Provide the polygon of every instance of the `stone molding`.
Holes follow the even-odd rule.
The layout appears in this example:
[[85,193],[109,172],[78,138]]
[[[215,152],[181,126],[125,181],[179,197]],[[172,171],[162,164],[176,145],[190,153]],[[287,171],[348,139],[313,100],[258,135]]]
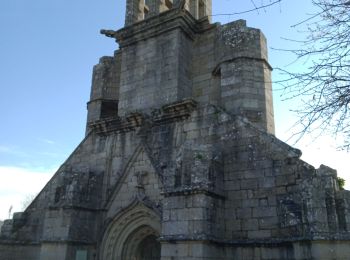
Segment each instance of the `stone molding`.
[[302,242],[312,242],[333,241],[349,241],[350,238],[349,235],[343,236],[335,235],[337,236],[331,236],[327,235],[327,237],[319,236],[316,235],[314,236],[297,237],[276,239],[277,238],[265,239],[256,239],[226,240],[218,239],[212,236],[205,234],[199,234],[195,236],[173,235],[175,236],[161,236],[159,241],[170,242],[181,242],[179,241],[186,242],[206,242],[218,244],[222,245],[250,247],[251,246],[257,247],[262,246],[274,246],[278,247],[284,244],[288,244]]
[[221,66],[224,62],[225,63],[235,62],[239,60],[250,60],[262,62],[272,71],[273,69],[272,67],[267,60],[263,58],[259,58],[246,56],[239,56],[228,59],[220,61],[213,70],[212,73],[213,76],[217,76],[221,74],[220,73]]
[[204,194],[209,196],[212,197],[224,200],[226,199],[224,195],[222,195],[210,190],[212,188],[206,187],[194,187],[192,186],[187,188],[181,188],[169,190],[169,189],[161,193],[163,195],[166,197],[177,196],[184,196],[200,194]]
[[163,124],[179,120],[183,120],[189,117],[194,110],[195,110],[197,106],[197,102],[191,99],[187,99],[170,104],[158,109],[152,111],[151,115],[147,115],[143,113],[139,112],[134,112],[129,114],[124,117],[109,118],[93,122],[88,125],[89,129],[90,129],[100,135],[105,135],[111,132],[125,132],[134,131],[146,123],[146,121],[152,124]]
[[117,259],[131,259],[129,258],[124,258],[123,254],[128,254],[132,251],[128,252],[125,252],[125,248],[133,248],[135,247],[130,240],[130,237],[136,232],[141,229],[146,233],[142,235],[145,236],[152,234],[158,237],[161,232],[160,215],[140,202],[135,202],[114,218],[105,230],[101,246],[99,251],[100,259],[108,260]]
[[215,27],[216,25],[209,24],[208,19],[202,19],[198,21],[186,10],[176,9],[171,9],[170,11],[164,12],[157,16],[151,17],[142,21],[136,23],[131,26],[126,27],[117,31],[109,30],[101,30],[101,34],[103,34],[108,37],[115,38],[119,44],[120,48],[136,43],[136,42],[151,38],[164,33],[178,28],[182,30],[190,39],[194,39],[196,34]]

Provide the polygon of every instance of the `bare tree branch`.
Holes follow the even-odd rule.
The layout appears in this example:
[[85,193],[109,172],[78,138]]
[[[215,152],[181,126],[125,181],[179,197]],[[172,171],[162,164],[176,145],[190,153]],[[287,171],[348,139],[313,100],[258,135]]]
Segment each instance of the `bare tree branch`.
[[256,11],[270,7],[274,5],[282,2],[282,0],[276,0],[268,4],[264,4],[259,6],[256,6],[255,2],[253,2],[254,8],[248,10],[237,12],[221,14],[214,14],[211,16],[224,16],[239,15],[247,13]]
[[299,123],[303,128],[298,134],[300,139],[305,133],[316,130],[320,133],[329,132],[335,135],[342,135],[345,139],[344,143],[339,146],[344,149],[350,150],[350,115],[349,111],[350,107],[350,1],[338,0],[313,0],[312,2],[319,10],[315,15],[293,26],[298,26],[303,23],[314,21],[308,25],[308,35],[306,39],[298,42],[302,47],[292,50],[282,50],[295,54],[297,61],[304,61],[307,67],[300,71],[296,72],[278,68],[284,78],[278,82],[283,88],[285,97],[289,98],[302,97],[305,101],[303,105],[295,110],[299,115]]

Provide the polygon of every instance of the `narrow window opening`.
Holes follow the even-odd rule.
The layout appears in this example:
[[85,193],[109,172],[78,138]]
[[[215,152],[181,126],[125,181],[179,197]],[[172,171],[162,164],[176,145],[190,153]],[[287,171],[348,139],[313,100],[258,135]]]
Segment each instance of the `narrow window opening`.
[[176,188],[181,187],[182,183],[182,163],[181,161],[179,167],[175,170],[175,174],[174,178],[175,176],[174,187]]
[[172,3],[173,0],[165,0],[165,4],[166,6],[169,10],[172,9],[173,5],[173,1]]
[[144,12],[143,19],[146,19],[148,17],[149,13],[149,9],[147,5],[144,6],[143,14]]
[[139,21],[143,20],[147,18],[149,13],[149,7],[146,5],[145,0],[139,0],[138,11],[137,20]]
[[164,0],[160,2],[160,8],[159,6],[160,12],[164,12],[169,10],[172,9],[173,5],[173,0]]
[[198,12],[199,18],[201,18],[205,17],[206,11],[205,13],[205,8],[206,8],[204,3],[203,0],[200,0],[198,6]]

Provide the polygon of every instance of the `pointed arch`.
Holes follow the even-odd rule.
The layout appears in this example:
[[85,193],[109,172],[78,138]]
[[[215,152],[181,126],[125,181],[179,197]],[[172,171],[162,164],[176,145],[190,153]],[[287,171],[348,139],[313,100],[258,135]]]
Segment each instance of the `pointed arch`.
[[[161,233],[161,223],[160,214],[155,211],[140,201],[134,201],[131,205],[115,216],[105,230],[99,252],[100,259],[106,260],[125,259],[138,259],[136,254],[139,254],[140,246],[150,241],[154,243]],[[160,251],[160,244],[159,249]]]

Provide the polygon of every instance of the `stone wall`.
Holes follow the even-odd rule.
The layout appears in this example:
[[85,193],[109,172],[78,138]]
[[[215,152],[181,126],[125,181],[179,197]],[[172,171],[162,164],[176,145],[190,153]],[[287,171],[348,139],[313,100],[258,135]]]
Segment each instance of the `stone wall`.
[[3,260],[12,260],[16,259],[21,260],[21,259],[36,260],[40,259],[40,254],[39,256],[40,248],[40,244],[24,245],[20,243],[5,243],[1,241],[0,242],[0,259]]
[[[190,97],[191,93],[190,75],[191,53],[191,48],[187,39],[180,30],[175,30],[155,37],[145,40],[122,49],[122,64],[120,86],[119,114],[123,116],[130,112],[150,110],[175,101]],[[146,34],[148,32],[142,31]]]
[[[241,20],[222,26],[218,24],[210,25],[207,20],[195,21],[187,11],[174,9],[157,16],[147,19],[147,23],[138,23],[131,27],[127,27],[113,33],[120,46],[120,59],[116,61],[121,72],[118,102],[118,115],[123,116],[136,111],[144,112],[148,114],[153,110],[167,104],[189,98],[196,100],[201,105],[212,104],[222,107],[232,114],[243,115],[256,125],[261,127],[270,133],[274,133],[274,123],[271,78],[271,68],[268,62],[266,40],[263,34],[259,30],[247,27],[245,21]],[[103,89],[99,84],[94,84],[93,93],[98,92],[98,88]],[[95,108],[90,113],[96,115]],[[113,70],[112,66],[108,71]]]
[[95,65],[93,71],[91,92],[90,96],[90,100],[87,104],[88,113],[87,118],[87,124],[99,120],[114,117],[118,114],[119,86],[120,78],[120,64],[121,54],[118,52],[116,52],[114,57],[105,57],[101,58],[99,64]]

